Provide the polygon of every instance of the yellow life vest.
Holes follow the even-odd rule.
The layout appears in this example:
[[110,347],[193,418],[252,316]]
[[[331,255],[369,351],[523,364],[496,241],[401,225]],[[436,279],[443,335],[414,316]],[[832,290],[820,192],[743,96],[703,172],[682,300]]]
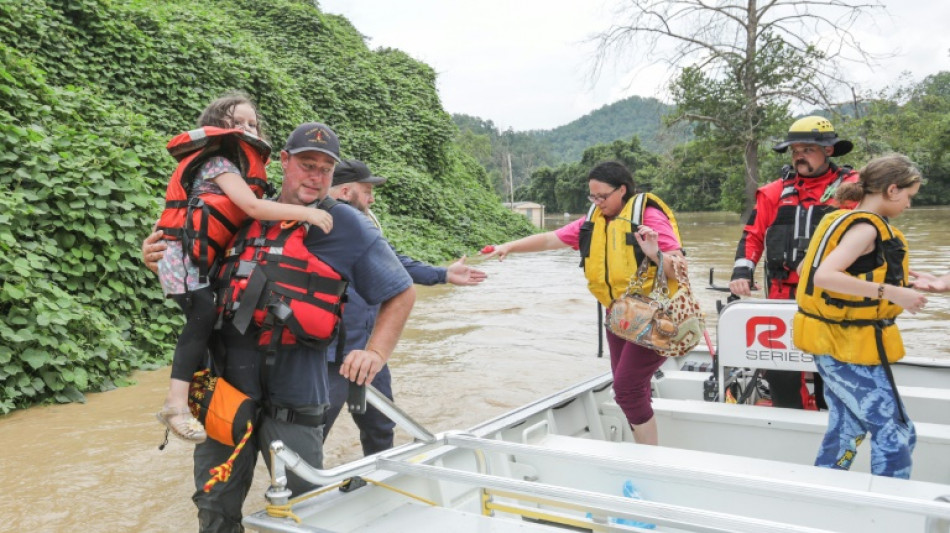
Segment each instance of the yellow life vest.
[[[677,223],[671,209],[658,197],[649,193],[640,193],[629,199],[619,214],[608,222],[597,205],[592,205],[581,231],[580,247],[582,263],[590,292],[605,306],[609,306],[613,300],[625,291],[644,256],[634,237],[635,228],[643,223],[643,217],[647,206],[659,208],[669,220],[678,241],[682,244]],[[647,272],[647,279],[640,292],[645,295],[651,292],[656,274],[656,265],[651,264]],[[669,279],[668,286],[671,295],[675,294],[679,284],[673,279]]]
[[846,271],[849,275],[878,284],[883,283],[899,286],[907,286],[908,258],[906,240],[901,232],[890,225],[879,215],[865,211],[838,210],[825,216],[816,230],[802,264],[802,272],[796,295],[798,310],[793,321],[793,342],[798,348],[816,355],[829,355],[842,362],[863,365],[881,365],[886,355],[887,362],[899,361],[905,353],[901,336],[894,320],[904,309],[885,299],[859,297],[816,287],[813,278],[818,266],[839,243],[845,232],[857,223],[871,223],[879,233],[873,253],[875,267],[865,272]]

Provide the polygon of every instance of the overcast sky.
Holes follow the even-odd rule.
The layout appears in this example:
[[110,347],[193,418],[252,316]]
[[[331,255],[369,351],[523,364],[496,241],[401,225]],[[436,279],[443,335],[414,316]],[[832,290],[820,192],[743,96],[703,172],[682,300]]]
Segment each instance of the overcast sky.
[[[632,95],[669,100],[665,92],[668,75],[663,67],[615,59],[595,82],[589,76],[596,48],[589,38],[610,26],[612,11],[622,0],[482,0],[478,1],[414,0],[319,0],[322,11],[344,15],[368,39],[369,48],[387,47],[398,48],[433,67],[438,74],[437,85],[444,108],[451,113],[463,113],[491,120],[501,129],[549,129],[566,124],[602,106]],[[859,86],[873,90],[894,82],[902,71],[909,71],[914,81],[942,70],[950,71],[950,0],[884,0],[889,10],[876,18],[877,27],[863,27],[855,32],[865,47],[874,52],[896,54],[895,58],[884,60],[874,71],[862,66],[851,75]]]

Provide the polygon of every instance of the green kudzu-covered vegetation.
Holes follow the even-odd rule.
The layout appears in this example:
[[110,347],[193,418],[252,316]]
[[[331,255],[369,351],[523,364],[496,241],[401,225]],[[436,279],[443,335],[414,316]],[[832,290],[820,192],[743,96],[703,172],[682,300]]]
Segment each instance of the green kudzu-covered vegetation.
[[[0,3],[0,414],[41,401],[81,401],[83,393],[124,385],[131,370],[166,364],[180,324],[177,311],[164,301],[156,279],[141,266],[139,244],[160,212],[160,202],[173,161],[163,147],[172,134],[191,128],[204,105],[228,89],[244,89],[257,100],[276,149],[294,125],[312,119],[329,123],[341,137],[344,156],[363,159],[390,181],[380,189],[376,207],[390,239],[401,252],[437,262],[532,230],[525,219],[502,208],[481,165],[453,143],[457,130],[438,100],[433,69],[394,49],[369,50],[360,34],[343,18],[321,14],[311,2],[301,0],[123,1],[97,0],[8,0]],[[279,184],[281,168],[272,162],[269,175]]]

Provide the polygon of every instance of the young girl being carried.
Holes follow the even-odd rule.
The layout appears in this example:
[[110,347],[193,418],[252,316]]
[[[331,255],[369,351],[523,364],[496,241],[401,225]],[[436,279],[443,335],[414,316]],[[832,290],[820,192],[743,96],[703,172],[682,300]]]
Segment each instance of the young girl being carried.
[[[166,209],[159,222],[167,247],[158,265],[158,273],[164,294],[178,303],[187,319],[176,346],[169,387],[163,407],[155,416],[171,433],[189,442],[200,443],[206,439],[206,433],[200,422],[193,417],[188,407],[188,393],[193,374],[202,364],[217,315],[213,285],[208,278],[237,229],[248,217],[260,220],[289,220],[306,222],[329,232],[332,227],[332,217],[325,211],[315,208],[262,200],[265,166],[271,147],[262,139],[256,106],[245,93],[233,92],[213,101],[202,113],[198,122],[200,129],[177,137],[199,145],[207,141],[209,146],[229,145],[236,148],[227,158],[224,152],[214,153],[209,157],[197,156],[185,166],[185,158],[172,180],[180,180],[188,199],[172,199],[177,184],[170,184],[166,200]],[[176,156],[182,155],[175,152],[173,139],[168,148]]]
[[824,380],[825,396],[829,409],[828,427],[815,462],[816,466],[848,470],[866,433],[871,433],[871,472],[876,475],[909,478],[911,471],[911,456],[916,440],[915,430],[899,397],[889,365],[905,356],[904,346],[894,319],[904,310],[915,313],[927,303],[926,297],[908,286],[907,243],[902,233],[888,222],[908,208],[921,185],[921,173],[906,156],[891,154],[871,160],[860,172],[860,182],[841,185],[836,195],[839,201],[859,201],[854,211],[839,210],[826,215],[814,233],[804,260],[796,297],[799,307],[794,319],[793,334],[795,346],[815,355],[816,368]]

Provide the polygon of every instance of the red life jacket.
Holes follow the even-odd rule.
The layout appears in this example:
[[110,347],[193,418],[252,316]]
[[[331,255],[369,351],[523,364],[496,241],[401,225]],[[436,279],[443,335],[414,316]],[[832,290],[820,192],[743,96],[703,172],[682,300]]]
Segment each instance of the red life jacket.
[[271,351],[282,345],[303,344],[318,347],[326,346],[334,339],[340,327],[347,283],[338,272],[310,252],[304,242],[310,226],[299,222],[263,222],[254,220],[240,231],[222,264],[219,274],[218,302],[222,320],[230,320],[243,335],[252,321],[260,327],[259,346]]
[[212,156],[223,156],[239,168],[242,176],[257,197],[261,198],[266,191],[270,192],[265,169],[271,150],[269,144],[257,137],[242,130],[205,127],[179,134],[170,140],[166,148],[179,162],[167,186],[164,209],[158,223],[158,229],[164,230],[164,239],[183,241],[183,246],[199,269],[200,282],[205,283],[217,257],[221,256],[247,215],[224,194],[203,193],[189,200],[196,172]]

